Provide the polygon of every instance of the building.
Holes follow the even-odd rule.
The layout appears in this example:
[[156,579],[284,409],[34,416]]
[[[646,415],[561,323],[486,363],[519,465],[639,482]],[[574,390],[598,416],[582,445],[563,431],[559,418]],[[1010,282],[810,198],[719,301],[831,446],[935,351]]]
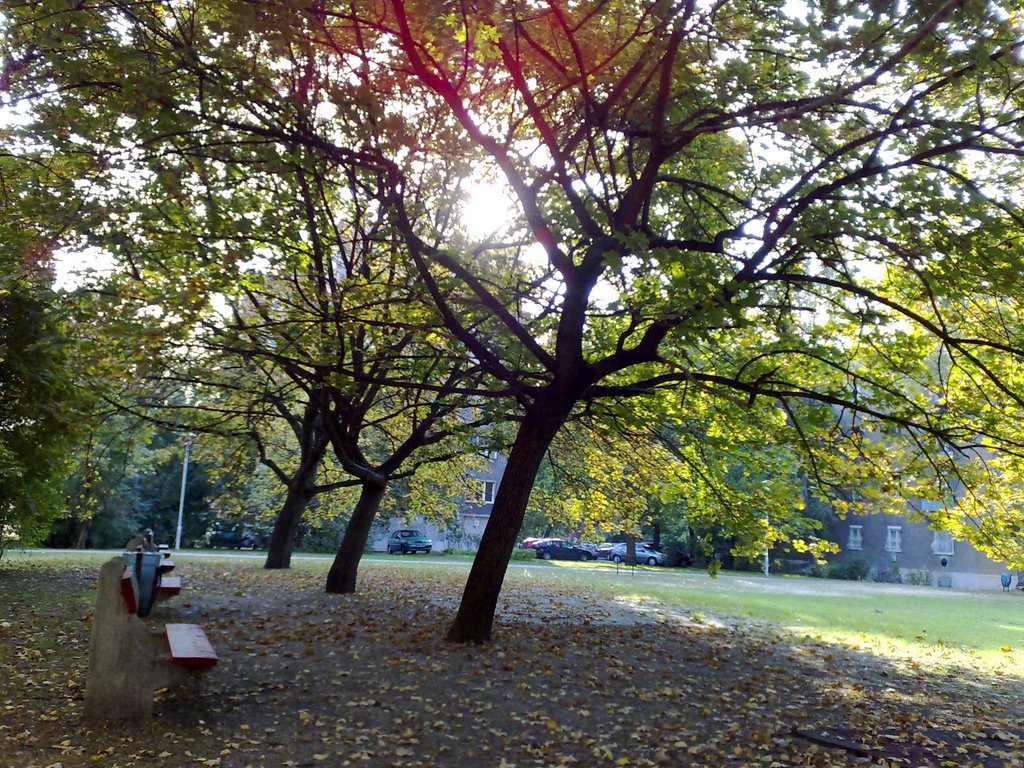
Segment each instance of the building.
[[421,519],[410,521],[408,525],[399,518],[391,518],[386,526],[374,527],[370,545],[371,551],[385,551],[387,539],[392,531],[406,527],[415,528],[433,540],[433,552],[439,552],[450,549],[476,550],[485,528],[507,463],[507,457],[502,454],[491,454],[486,468],[472,474],[479,493],[459,500],[458,518],[455,524],[446,529]]
[[867,578],[963,589],[1000,589],[999,575],[1006,570],[1005,564],[997,563],[965,541],[954,540],[948,532],[933,531],[926,523],[891,514],[877,514],[866,516],[851,516],[833,525],[830,538],[840,547],[842,557],[863,557],[868,568]]

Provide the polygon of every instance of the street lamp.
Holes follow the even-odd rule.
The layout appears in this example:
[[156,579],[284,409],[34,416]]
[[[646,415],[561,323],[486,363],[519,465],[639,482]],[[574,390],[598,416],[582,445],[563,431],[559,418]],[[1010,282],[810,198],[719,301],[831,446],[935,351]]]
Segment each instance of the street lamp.
[[177,523],[174,549],[179,551],[181,542],[183,515],[190,450],[192,442],[192,436],[188,436],[184,442],[185,450],[183,464]]
[[766,535],[763,568],[763,574],[765,577],[769,577],[769,560],[770,522],[769,515],[766,511],[765,515]]

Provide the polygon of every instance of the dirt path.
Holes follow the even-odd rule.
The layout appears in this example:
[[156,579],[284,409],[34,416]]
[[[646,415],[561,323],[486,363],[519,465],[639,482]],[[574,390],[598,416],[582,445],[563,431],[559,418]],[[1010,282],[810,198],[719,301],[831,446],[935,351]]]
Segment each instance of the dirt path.
[[440,640],[460,597],[461,579],[449,573],[376,566],[364,569],[360,594],[341,598],[321,594],[320,574],[263,572],[251,564],[211,565],[189,562],[182,573],[191,590],[158,618],[202,622],[222,659],[204,681],[199,695],[173,690],[160,695],[154,719],[145,723],[81,724],[80,715],[88,647],[92,569],[49,570],[35,564],[0,571],[0,767],[93,766],[424,766],[498,768],[533,766],[819,766],[869,764],[881,755],[892,765],[1015,766],[1024,765],[1020,690],[1007,695],[1008,682],[965,669],[963,680],[807,642],[796,644],[777,632],[703,620],[648,603],[635,609],[606,603],[589,594],[544,591],[534,583],[512,581],[503,600],[492,646],[480,648],[447,645]]

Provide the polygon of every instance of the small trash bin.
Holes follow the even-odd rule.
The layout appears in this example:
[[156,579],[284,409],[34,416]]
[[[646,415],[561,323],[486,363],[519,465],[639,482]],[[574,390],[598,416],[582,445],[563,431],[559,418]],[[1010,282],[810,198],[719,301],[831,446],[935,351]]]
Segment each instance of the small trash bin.
[[1003,591],[1009,592],[1012,579],[1011,573],[1005,572],[1000,575],[1000,580]]
[[163,559],[163,554],[159,552],[145,551],[125,552],[123,558],[126,566],[133,568],[139,591],[137,605],[137,615],[142,618],[148,616],[155,602],[160,583],[161,572],[160,565]]

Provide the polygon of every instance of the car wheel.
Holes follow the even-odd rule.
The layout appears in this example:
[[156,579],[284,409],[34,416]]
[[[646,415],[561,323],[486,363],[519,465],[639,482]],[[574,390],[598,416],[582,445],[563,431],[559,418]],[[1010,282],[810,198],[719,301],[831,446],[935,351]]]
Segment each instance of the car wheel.
[[620,555],[617,554],[613,555],[612,559],[614,563],[619,564],[623,562],[623,558]]
[[400,551],[402,555],[404,555],[408,553],[408,549],[406,545],[402,544],[400,548]]
[[584,553],[580,555],[579,560],[585,562],[589,561],[591,558],[589,554],[585,553]]
[[391,546],[389,544],[386,549],[387,554],[389,555],[393,554],[393,550]]
[[647,560],[647,564],[651,566],[653,566],[657,565],[657,559],[654,557],[649,557]]
[[548,552],[544,552],[542,556],[542,559],[550,561],[552,558],[551,554]]

